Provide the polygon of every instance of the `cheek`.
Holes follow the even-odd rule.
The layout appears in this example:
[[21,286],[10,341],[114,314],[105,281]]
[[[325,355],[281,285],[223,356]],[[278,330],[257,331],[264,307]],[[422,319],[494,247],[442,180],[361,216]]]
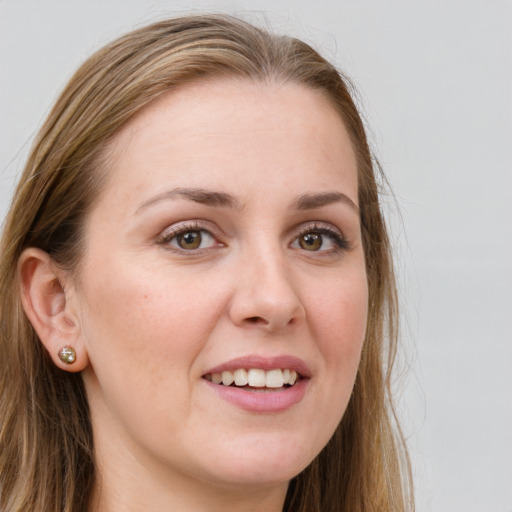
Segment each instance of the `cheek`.
[[91,364],[84,376],[96,431],[109,432],[121,425],[128,433],[130,439],[149,439],[153,436],[157,438],[163,432],[179,432],[184,428],[182,422],[192,414],[194,401],[194,382],[199,377],[197,358],[207,344],[209,334],[212,330],[220,301],[218,288],[212,287],[200,294],[190,280],[183,282],[178,278],[166,279],[150,269],[138,270],[128,267],[123,271],[117,266],[117,272],[106,273],[90,280],[86,287],[84,301],[87,307],[83,332]]
[[316,312],[315,317],[319,320],[315,323],[323,331],[322,339],[326,340],[326,346],[335,352],[337,347],[349,349],[352,345],[356,351],[364,338],[366,328],[368,309],[368,292],[365,274],[358,276],[352,276],[350,280],[346,280],[330,284],[327,290],[316,298]]
[[[167,279],[162,271],[154,272],[150,269],[142,269],[129,268],[124,270],[117,268],[117,271],[107,272],[87,284],[84,301],[88,306],[85,316],[88,320],[88,326],[93,330],[101,329],[100,337],[108,337],[108,342],[112,344],[122,344],[124,349],[130,350],[133,345],[150,349],[161,343],[173,346],[178,333],[194,341],[193,333],[202,328],[206,328],[209,318],[204,311],[211,311],[215,289],[211,288],[211,293],[204,289],[198,290],[193,281],[182,279],[173,274],[172,279]],[[198,318],[206,325],[199,325]]]
[[126,396],[127,389],[136,389],[138,394],[148,394],[183,387],[186,398],[186,385],[194,376],[194,361],[203,348],[213,327],[220,301],[215,295],[218,291],[215,287],[201,293],[189,282],[182,282],[178,279],[167,280],[149,270],[120,271],[118,266],[116,272],[107,273],[90,280],[86,287],[84,301],[87,305],[83,317],[84,321],[82,330],[93,370],[105,391]]
[[315,417],[322,417],[321,425],[316,431],[310,430],[309,435],[315,441],[313,445],[318,452],[311,454],[312,459],[328,441],[339,424],[345,412],[351,396],[360,361],[361,352],[366,330],[368,306],[368,294],[365,272],[357,269],[353,272],[347,273],[342,280],[339,275],[317,287],[321,292],[310,296],[308,311],[308,326],[321,357],[322,364],[319,368],[318,379],[313,380],[312,387]]
[[316,298],[313,328],[316,332],[316,338],[326,366],[326,374],[330,378],[335,389],[346,398],[350,394],[357,371],[366,331],[368,308],[368,292],[365,272],[358,272],[346,279],[331,283],[324,292]]

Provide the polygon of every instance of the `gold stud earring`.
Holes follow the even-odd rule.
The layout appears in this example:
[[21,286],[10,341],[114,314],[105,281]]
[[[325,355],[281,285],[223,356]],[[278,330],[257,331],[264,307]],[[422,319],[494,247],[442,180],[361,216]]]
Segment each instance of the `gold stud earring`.
[[71,346],[65,346],[59,350],[58,355],[60,360],[64,363],[68,365],[69,365],[73,364],[76,360],[76,353],[75,349]]

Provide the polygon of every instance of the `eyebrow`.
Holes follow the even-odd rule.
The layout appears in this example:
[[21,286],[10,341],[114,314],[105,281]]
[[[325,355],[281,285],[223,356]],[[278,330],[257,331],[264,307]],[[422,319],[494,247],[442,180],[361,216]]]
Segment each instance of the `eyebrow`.
[[[224,192],[219,192],[201,188],[176,188],[157,195],[144,202],[136,211],[137,214],[149,207],[161,201],[178,198],[183,198],[198,203],[210,206],[231,208],[241,210],[242,205],[238,199],[232,195]],[[317,209],[335,203],[344,203],[351,207],[357,213],[359,213],[359,209],[355,203],[346,195],[340,192],[325,192],[323,193],[316,193],[304,194],[292,203],[292,207],[297,210],[308,210]]]
[[301,195],[295,202],[294,207],[298,210],[306,210],[315,209],[335,203],[344,203],[351,207],[356,213],[359,213],[359,208],[348,196],[340,192],[324,192],[326,193],[308,194]]
[[200,188],[177,188],[165,192],[149,199],[142,204],[137,210],[136,213],[138,213],[152,205],[161,201],[176,198],[183,198],[191,201],[210,206],[223,207],[238,209],[242,208],[240,202],[232,195],[222,192],[217,192]]

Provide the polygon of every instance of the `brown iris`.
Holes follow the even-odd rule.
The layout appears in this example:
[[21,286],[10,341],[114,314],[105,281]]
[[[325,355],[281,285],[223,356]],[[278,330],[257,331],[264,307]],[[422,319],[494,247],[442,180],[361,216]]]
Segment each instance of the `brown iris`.
[[196,249],[200,246],[201,242],[201,235],[200,231],[189,231],[184,233],[177,235],[177,242],[180,248],[185,249],[191,250]]
[[302,248],[309,251],[316,251],[320,249],[322,245],[322,236],[317,233],[306,233],[308,234],[301,235],[299,239],[299,243]]

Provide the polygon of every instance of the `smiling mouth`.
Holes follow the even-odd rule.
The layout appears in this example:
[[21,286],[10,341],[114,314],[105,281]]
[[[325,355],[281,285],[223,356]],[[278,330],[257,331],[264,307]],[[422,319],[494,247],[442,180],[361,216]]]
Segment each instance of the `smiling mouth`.
[[295,370],[287,369],[274,369],[266,371],[262,369],[253,368],[255,369],[239,369],[232,371],[224,371],[217,373],[209,373],[203,376],[204,379],[218,385],[240,388],[249,391],[259,392],[266,391],[278,391],[292,387],[299,381],[301,377]]

